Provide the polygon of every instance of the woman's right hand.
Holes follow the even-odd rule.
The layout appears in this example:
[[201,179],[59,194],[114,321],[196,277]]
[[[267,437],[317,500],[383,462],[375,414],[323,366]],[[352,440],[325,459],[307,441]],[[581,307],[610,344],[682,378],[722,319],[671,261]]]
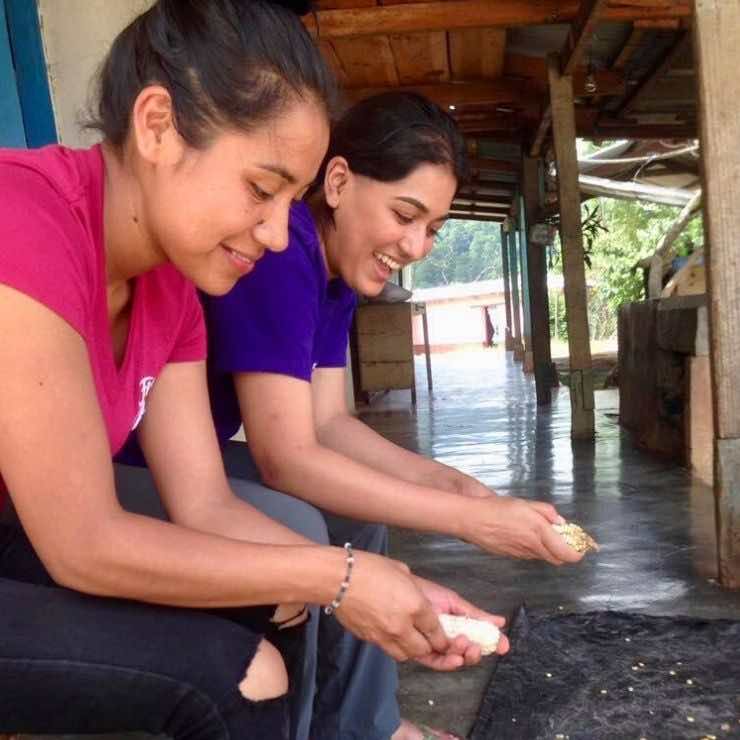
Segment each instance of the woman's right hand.
[[442,629],[436,613],[405,564],[379,555],[356,551],[354,565],[350,585],[340,606],[334,613],[342,625],[360,639],[374,643],[398,661],[421,658],[434,653],[445,653],[450,644]]
[[530,501],[513,497],[500,495],[483,498],[468,498],[464,504],[463,521],[461,525],[461,538],[491,553],[523,559],[542,559],[554,565],[579,562],[584,556],[568,545],[562,537],[551,526],[564,521],[552,505],[541,501]]

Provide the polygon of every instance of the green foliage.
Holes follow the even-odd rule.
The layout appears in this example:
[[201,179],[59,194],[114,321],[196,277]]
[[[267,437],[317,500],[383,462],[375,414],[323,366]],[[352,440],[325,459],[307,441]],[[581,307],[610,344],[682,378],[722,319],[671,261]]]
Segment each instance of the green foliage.
[[497,223],[451,219],[445,225],[436,239],[434,248],[427,258],[413,266],[412,287],[417,288],[434,287],[447,284],[472,282],[502,277],[500,227]]
[[565,310],[565,304],[564,297],[560,291],[549,291],[548,297],[549,299],[549,313],[550,335],[553,338],[566,341],[568,337]]
[[[583,218],[586,223],[595,221],[600,224],[590,243],[586,275],[591,288],[589,295],[589,319],[592,339],[600,339],[615,336],[617,329],[617,316],[620,305],[644,298],[644,285],[643,270],[633,269],[638,261],[653,254],[662,238],[679,215],[680,209],[670,206],[604,198],[590,200],[583,207]],[[701,217],[697,217],[687,227],[675,243],[678,256],[686,256],[703,245],[703,226]],[[562,272],[559,246],[557,242],[551,253],[551,264],[554,271]],[[586,235],[586,246],[589,241]]]

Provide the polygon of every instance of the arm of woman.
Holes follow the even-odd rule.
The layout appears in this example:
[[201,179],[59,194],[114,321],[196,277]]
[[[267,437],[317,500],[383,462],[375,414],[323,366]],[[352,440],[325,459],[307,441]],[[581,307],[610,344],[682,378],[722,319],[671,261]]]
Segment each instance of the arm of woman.
[[[347,569],[342,548],[253,544],[130,513],[120,508],[115,493],[110,450],[83,339],[63,319],[35,300],[0,283],[0,368],[0,468],[25,530],[50,575],[61,585],[86,593],[178,606],[210,608],[267,604],[330,603]],[[405,566],[372,554],[357,552],[351,588],[337,615],[348,628],[362,639],[371,640],[398,660],[446,652],[449,646],[430,603]],[[201,507],[183,507],[186,518]],[[390,601],[378,598],[378,583]]]
[[32,298],[0,284],[0,368],[0,468],[23,525],[33,545],[52,577],[61,585],[87,593],[181,606],[208,607],[331,601],[344,572],[343,552],[335,548],[270,546],[250,544],[125,512],[116,499],[108,437],[98,403],[86,346],[78,333],[56,314]]
[[315,431],[319,421],[310,384],[300,379],[274,373],[236,373],[234,379],[250,449],[267,485],[296,496],[339,515],[425,531],[443,533],[472,542],[491,552],[525,558],[539,558],[555,564],[578,561],[581,556],[566,545],[550,526],[551,507],[508,497],[465,498],[437,488],[411,483],[353,459],[322,444]]
[[247,541],[289,545],[310,545],[310,541],[235,496],[226,476],[209,405],[204,362],[181,362],[167,365],[156,381],[147,399],[147,411],[138,430],[138,437],[161,498],[172,521],[192,529]]

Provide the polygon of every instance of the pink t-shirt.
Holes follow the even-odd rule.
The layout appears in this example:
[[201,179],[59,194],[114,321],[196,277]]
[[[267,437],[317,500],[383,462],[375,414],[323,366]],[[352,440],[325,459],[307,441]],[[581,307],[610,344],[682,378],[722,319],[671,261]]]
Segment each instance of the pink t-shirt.
[[[144,414],[147,394],[167,362],[198,361],[206,357],[206,336],[202,310],[193,285],[168,263],[136,278],[128,339],[121,365],[116,367],[108,318],[103,221],[104,163],[99,145],[87,150],[73,150],[56,145],[37,150],[0,150],[0,282],[34,298],[64,319],[86,341],[98,399],[106,424],[111,453],[115,455]],[[0,477],[0,509],[3,503],[2,481]]]

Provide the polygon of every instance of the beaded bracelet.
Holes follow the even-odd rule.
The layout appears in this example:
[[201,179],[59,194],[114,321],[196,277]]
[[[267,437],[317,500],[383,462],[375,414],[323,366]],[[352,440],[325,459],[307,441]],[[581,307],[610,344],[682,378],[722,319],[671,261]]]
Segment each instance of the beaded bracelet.
[[350,585],[351,575],[354,563],[354,556],[351,542],[347,542],[343,545],[346,552],[346,566],[347,568],[344,580],[341,582],[339,590],[334,600],[324,608],[325,614],[329,615],[333,614],[340,605]]

